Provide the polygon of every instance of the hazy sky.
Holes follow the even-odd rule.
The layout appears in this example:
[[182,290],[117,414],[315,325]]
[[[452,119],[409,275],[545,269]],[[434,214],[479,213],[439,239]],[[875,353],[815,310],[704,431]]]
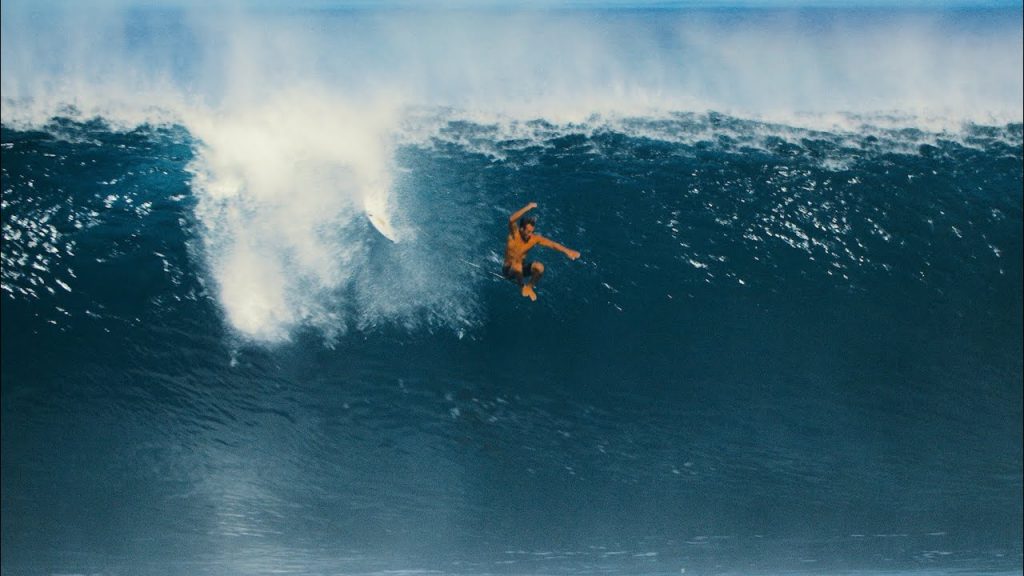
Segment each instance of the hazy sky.
[[[301,0],[103,0],[94,4],[104,6],[145,6],[160,7],[222,5],[260,7],[308,8],[381,7],[396,6],[422,8],[526,7],[543,8],[577,7],[581,8],[696,7],[759,7],[776,8],[799,7],[820,7],[929,8],[973,7],[984,8],[1022,8],[1022,0]],[[20,5],[38,7],[48,5],[76,4],[77,0],[4,0],[3,5]]]

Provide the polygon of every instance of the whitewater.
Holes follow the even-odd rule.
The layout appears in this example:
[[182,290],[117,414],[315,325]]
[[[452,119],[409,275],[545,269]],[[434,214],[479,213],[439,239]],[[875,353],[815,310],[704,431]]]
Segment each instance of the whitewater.
[[[1020,5],[858,6],[548,4],[191,3],[115,1],[94,4],[5,2],[2,7],[2,447],[3,574],[177,574],[1020,574],[1022,569],[1022,141],[1024,137],[1024,47]],[[500,275],[508,215],[535,200],[540,232],[582,253],[578,262],[539,248],[530,254],[548,268],[533,304]]]

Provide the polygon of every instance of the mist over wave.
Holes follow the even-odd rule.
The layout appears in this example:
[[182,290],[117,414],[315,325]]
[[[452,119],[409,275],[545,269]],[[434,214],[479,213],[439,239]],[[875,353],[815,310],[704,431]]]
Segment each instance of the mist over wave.
[[800,9],[786,10],[602,10],[564,9],[536,10],[326,9],[245,8],[224,3],[205,8],[146,8],[113,3],[95,6],[61,3],[39,7],[24,1],[4,6],[4,95],[6,116],[29,104],[48,112],[47,106],[73,104],[87,112],[116,116],[157,106],[180,113],[198,106],[222,110],[260,104],[283,93],[299,94],[309,87],[362,104],[384,101],[396,106],[424,105],[520,114],[528,118],[584,118],[593,112],[718,111],[737,115],[852,112],[888,112],[997,123],[1020,120],[1022,90],[1020,9],[964,10]]

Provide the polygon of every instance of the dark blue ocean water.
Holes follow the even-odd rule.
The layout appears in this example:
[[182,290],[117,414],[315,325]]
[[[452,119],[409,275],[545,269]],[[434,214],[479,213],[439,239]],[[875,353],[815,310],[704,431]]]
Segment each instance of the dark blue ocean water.
[[[485,574],[530,575],[885,575],[1018,574],[1022,573],[1022,186],[1022,37],[1020,8],[802,9],[558,6],[441,10],[311,2],[201,7],[192,3],[3,3],[1,167],[2,574],[18,575]],[[508,215],[535,201],[539,232],[583,254],[577,262],[540,247],[530,254],[548,267],[533,304],[500,275]]]
[[[529,123],[530,140],[501,139],[495,126],[450,121],[430,139],[396,148],[396,195],[416,234],[392,245],[360,217],[348,224],[351,236],[323,240],[342,257],[357,247],[364,257],[324,303],[338,330],[311,315],[277,342],[255,341],[231,325],[211,267],[214,249],[193,188],[197,142],[176,126],[114,130],[103,123],[56,119],[38,131],[3,130],[3,573],[163,574],[357,573],[401,570],[475,574],[712,573],[1016,573],[1021,568],[1021,125],[971,127],[954,139],[911,129],[841,135],[765,125],[721,115],[678,114],[670,119],[629,121],[621,131]],[[534,304],[498,277],[507,213],[536,200],[539,230],[584,254],[574,263],[552,251],[536,255],[549,267]],[[637,136],[637,128],[660,134],[702,133],[689,143]],[[414,299],[420,289],[423,303],[388,304],[391,294]],[[371,281],[382,300],[358,285]],[[770,134],[744,143],[740,134]]]

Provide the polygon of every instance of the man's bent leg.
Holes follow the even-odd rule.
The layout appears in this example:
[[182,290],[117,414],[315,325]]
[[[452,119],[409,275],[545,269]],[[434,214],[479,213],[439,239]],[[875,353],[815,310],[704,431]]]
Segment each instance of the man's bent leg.
[[533,262],[531,265],[530,276],[530,280],[529,284],[534,287],[539,281],[543,275],[545,269],[543,264],[539,262]]
[[534,287],[544,273],[544,265],[538,262],[532,262],[530,270],[530,281],[523,285],[521,292],[524,297],[529,297],[531,301],[535,301],[537,297],[535,292]]

